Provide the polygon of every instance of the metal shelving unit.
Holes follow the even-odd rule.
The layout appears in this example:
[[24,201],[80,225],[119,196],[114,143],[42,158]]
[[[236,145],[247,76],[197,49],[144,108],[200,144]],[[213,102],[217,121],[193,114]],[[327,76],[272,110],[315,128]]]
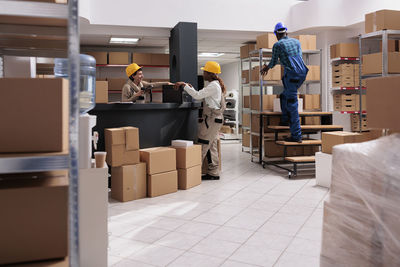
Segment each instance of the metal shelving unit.
[[79,175],[78,152],[79,92],[79,72],[80,68],[79,59],[79,31],[78,0],[69,0],[68,5],[49,3],[42,3],[26,1],[12,1],[0,0],[0,33],[4,36],[0,48],[0,56],[7,55],[20,56],[69,57],[69,80],[70,102],[69,127],[69,154],[58,153],[14,155],[1,155],[0,160],[0,173],[14,173],[33,172],[65,169],[69,169],[69,262],[70,266],[79,266],[79,243],[78,190],[78,179]]

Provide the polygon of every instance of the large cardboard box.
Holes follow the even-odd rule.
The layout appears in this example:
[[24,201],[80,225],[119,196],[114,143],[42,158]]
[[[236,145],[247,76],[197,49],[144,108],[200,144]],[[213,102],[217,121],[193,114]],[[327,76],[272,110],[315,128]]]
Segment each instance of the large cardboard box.
[[[363,55],[362,58],[363,62],[362,67],[362,72],[364,75],[367,74],[378,74],[382,73],[382,53],[375,53],[373,54]],[[400,53],[398,52],[389,52],[388,55],[388,73],[400,73]]]
[[124,86],[127,81],[127,79],[125,78],[107,78],[108,84],[108,90],[113,91],[122,91],[123,86]]
[[[280,66],[282,65],[275,65],[273,68],[268,71],[267,75],[263,76],[263,80],[268,81],[279,81],[282,79],[283,73],[283,68]],[[258,66],[254,67],[253,66],[251,73],[251,81],[259,81],[260,77],[260,67]]]
[[109,52],[109,64],[112,65],[126,65],[130,64],[129,55],[129,53],[127,52]]
[[243,107],[246,108],[250,108],[250,96],[243,96]]
[[108,82],[106,81],[96,81],[96,90],[95,94],[96,94],[95,98],[95,102],[98,103],[108,103]]
[[174,171],[170,171],[161,173],[149,174],[148,177],[147,183],[148,187],[147,189],[148,197],[154,197],[163,195],[175,192],[178,190],[178,174],[177,170],[172,170]]
[[318,94],[303,94],[299,97],[303,99],[303,110],[308,111],[316,110],[320,110],[321,108],[320,99],[320,95]]
[[385,29],[392,30],[400,30],[400,11],[394,10],[380,10],[375,12],[369,13],[365,15],[365,32],[368,33],[377,31]]
[[[277,95],[264,95],[262,96],[263,102],[262,110],[273,110],[273,102]],[[252,95],[251,98],[251,109],[254,110],[259,111],[261,106],[260,105],[260,95]]]
[[108,64],[108,59],[107,61],[108,55],[108,53],[106,52],[84,52],[84,54],[90,55],[94,57],[96,60],[96,64],[100,65],[104,65]]
[[140,160],[147,163],[147,171],[148,175],[152,175],[152,174],[168,172],[176,169],[176,149],[167,147],[154,147],[152,148],[140,149]]
[[[247,130],[242,133],[242,146],[246,147],[250,147],[250,131]],[[251,135],[252,137],[252,144],[253,148],[257,148],[259,143],[259,137],[255,135]]]
[[400,98],[400,92],[399,87],[400,81],[400,77],[395,76],[393,77],[383,77],[367,79],[367,86],[368,108],[368,126],[372,128],[387,128],[396,131],[400,131],[400,107],[398,102]]
[[120,128],[107,128],[104,130],[105,140],[105,146],[107,154],[106,159],[107,164],[113,167],[116,167],[124,165],[132,165],[140,163],[139,156],[139,129],[135,127],[122,127]]
[[55,172],[31,173],[23,174],[1,175],[0,184],[0,203],[2,203],[0,226],[0,234],[1,238],[0,247],[0,264],[7,264],[48,259],[62,258],[68,256],[68,174],[65,170]]
[[300,42],[302,51],[311,50],[316,50],[316,35],[299,35],[297,36],[293,36],[293,38],[298,39]]
[[306,80],[317,81],[321,80],[320,79],[320,66],[316,65],[308,65],[307,67],[309,70],[308,74],[307,72]]
[[254,50],[256,50],[256,45],[254,44],[247,44],[245,45],[240,47],[240,58],[248,58],[250,56],[249,53],[250,52]]
[[249,70],[242,70],[242,74],[241,79],[242,77],[242,83],[248,83],[250,82],[249,75]]
[[128,165],[117,167],[113,167],[111,171],[111,197],[119,201],[124,202],[138,199],[146,197],[147,193],[147,188],[146,163],[142,162],[134,165]]
[[194,166],[199,165],[203,162],[201,158],[202,154],[201,145],[192,145],[194,146],[182,147],[174,147],[176,151],[176,168],[179,169],[186,169]]
[[345,58],[352,57],[359,57],[359,54],[358,43],[338,43],[340,44],[335,44],[330,46],[330,57],[332,58],[345,57]]
[[169,66],[169,54],[151,54],[151,65],[158,66]]
[[151,65],[152,63],[152,54],[148,53],[133,53],[132,56],[132,62],[137,64],[140,65]]
[[1,127],[0,134],[0,153],[31,153],[54,152],[68,152],[69,139],[69,99],[68,80],[59,78],[39,79],[21,78],[2,78],[0,81],[0,123]]
[[201,184],[202,179],[201,178],[202,167],[201,164],[185,169],[178,169],[178,189],[183,190],[185,190]]
[[322,152],[325,153],[332,154],[332,150],[333,146],[341,144],[350,143],[354,143],[363,142],[364,138],[361,134],[357,133],[348,132],[340,131],[336,131],[334,132],[323,132],[322,135]]
[[250,114],[248,113],[242,113],[242,126],[245,127],[250,127]]
[[268,33],[264,34],[257,36],[256,41],[256,49],[264,48],[268,49],[272,49],[274,44],[277,42],[277,39],[274,33]]

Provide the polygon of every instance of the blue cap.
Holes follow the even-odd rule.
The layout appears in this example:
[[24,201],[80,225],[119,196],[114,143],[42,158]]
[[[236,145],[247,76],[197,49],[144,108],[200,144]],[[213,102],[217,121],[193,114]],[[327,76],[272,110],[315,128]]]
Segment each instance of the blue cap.
[[282,33],[287,31],[287,29],[284,25],[283,23],[279,22],[275,25],[274,33],[276,34],[278,33]]

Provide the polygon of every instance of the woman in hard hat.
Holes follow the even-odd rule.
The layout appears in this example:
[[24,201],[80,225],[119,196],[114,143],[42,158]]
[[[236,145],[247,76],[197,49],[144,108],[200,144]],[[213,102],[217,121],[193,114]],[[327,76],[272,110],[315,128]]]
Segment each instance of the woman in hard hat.
[[164,85],[173,85],[172,83],[166,82],[160,82],[150,83],[142,80],[144,77],[142,69],[138,64],[133,63],[126,67],[126,74],[129,79],[125,84],[122,89],[122,97],[121,102],[135,102],[140,96],[144,96],[145,92],[145,89],[150,89],[156,87],[160,87]]
[[220,65],[216,62],[212,61],[208,61],[203,68],[202,66],[204,80],[209,82],[209,84],[201,90],[197,91],[191,85],[184,82],[178,82],[174,84],[176,89],[183,87],[186,92],[196,100],[203,100],[203,112],[202,117],[199,121],[198,138],[198,143],[202,145],[202,161],[207,155],[208,163],[208,169],[206,174],[202,176],[202,179],[207,180],[215,180],[219,179],[219,161],[217,145],[218,134],[223,123],[223,113],[226,107],[224,95],[226,90],[223,80],[217,75],[221,73]]

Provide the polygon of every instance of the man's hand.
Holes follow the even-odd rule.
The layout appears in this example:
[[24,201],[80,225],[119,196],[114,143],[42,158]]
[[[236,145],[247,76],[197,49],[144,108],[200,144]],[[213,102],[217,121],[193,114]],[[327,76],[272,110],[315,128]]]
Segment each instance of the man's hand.
[[179,90],[180,88],[185,86],[187,84],[184,82],[176,82],[174,86],[174,87],[175,90]]
[[176,85],[174,83],[168,82],[168,85]]
[[262,76],[266,75],[268,73],[269,69],[267,65],[265,64],[264,63],[262,70],[260,72]]

